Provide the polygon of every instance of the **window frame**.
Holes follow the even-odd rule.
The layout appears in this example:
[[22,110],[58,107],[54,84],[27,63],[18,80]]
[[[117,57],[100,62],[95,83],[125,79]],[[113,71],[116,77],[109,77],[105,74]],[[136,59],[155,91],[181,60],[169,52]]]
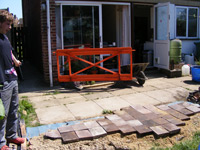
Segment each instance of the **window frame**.
[[[198,39],[199,37],[199,9],[198,7],[194,7],[180,6],[176,6],[175,9],[175,37],[181,39]],[[181,8],[186,9],[186,14],[187,12],[186,17],[186,36],[178,36],[177,33],[177,8]],[[189,29],[188,30],[189,22],[189,14],[188,16],[189,12],[189,9],[197,9],[197,36],[193,37],[189,37],[188,35]]]

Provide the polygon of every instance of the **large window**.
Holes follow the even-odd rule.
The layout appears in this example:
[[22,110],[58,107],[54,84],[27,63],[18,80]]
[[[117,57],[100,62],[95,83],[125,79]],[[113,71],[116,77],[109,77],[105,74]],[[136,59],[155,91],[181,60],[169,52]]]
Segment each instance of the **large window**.
[[198,36],[198,8],[190,7],[176,7],[176,37],[183,38],[197,38]]

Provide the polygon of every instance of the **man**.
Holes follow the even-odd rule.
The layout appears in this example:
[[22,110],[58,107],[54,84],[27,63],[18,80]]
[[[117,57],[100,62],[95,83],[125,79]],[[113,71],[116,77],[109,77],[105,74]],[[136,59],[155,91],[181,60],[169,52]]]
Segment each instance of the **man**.
[[17,137],[17,122],[18,120],[17,115],[19,99],[18,98],[18,91],[17,74],[13,66],[14,63],[16,67],[17,66],[21,65],[20,61],[16,59],[12,53],[12,47],[6,35],[5,34],[11,29],[11,25],[13,21],[13,17],[9,12],[4,10],[0,10],[0,84],[3,85],[3,89],[1,90],[0,91],[2,101],[4,105],[6,117],[2,120],[0,120],[0,150],[7,150],[10,148],[6,145],[6,141],[9,143],[21,144],[25,141],[23,138]]

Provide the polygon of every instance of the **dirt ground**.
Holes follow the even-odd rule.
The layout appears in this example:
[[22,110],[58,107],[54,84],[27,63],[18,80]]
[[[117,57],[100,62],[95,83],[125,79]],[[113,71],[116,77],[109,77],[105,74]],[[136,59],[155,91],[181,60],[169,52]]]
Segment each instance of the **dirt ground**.
[[29,142],[28,150],[117,150],[148,150],[152,148],[153,147],[170,147],[174,145],[176,143],[187,140],[192,138],[193,134],[197,131],[200,131],[200,114],[196,114],[196,115],[190,117],[191,119],[187,121],[185,121],[186,125],[180,127],[181,129],[180,133],[175,135],[157,139],[152,135],[147,135],[143,137],[139,137],[138,138],[136,134],[134,134],[123,136],[119,133],[113,134],[108,135],[104,137],[92,140],[88,140],[77,142],[67,144],[63,144],[61,139],[53,140],[49,139],[45,139],[43,134],[37,137],[32,138]]

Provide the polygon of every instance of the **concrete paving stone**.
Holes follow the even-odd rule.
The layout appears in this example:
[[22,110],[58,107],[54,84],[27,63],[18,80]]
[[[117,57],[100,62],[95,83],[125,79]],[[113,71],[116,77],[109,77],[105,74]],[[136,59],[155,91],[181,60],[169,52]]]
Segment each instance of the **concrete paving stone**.
[[100,124],[98,125],[105,126],[113,123],[108,119],[101,119],[96,121]]
[[120,126],[127,125],[127,122],[122,119],[118,119],[116,120],[111,120],[113,124],[114,123],[116,126]]
[[124,95],[136,93],[136,92],[131,89],[127,88],[123,89],[118,89],[114,91],[108,92],[111,94],[115,96]]
[[140,125],[142,126],[136,126],[134,127],[137,132],[141,135],[152,133],[152,130],[148,127],[144,125]]
[[157,126],[159,124],[157,123],[152,120],[143,120],[145,121],[141,121],[143,125],[147,126],[148,127]]
[[161,126],[154,126],[149,128],[155,133],[157,137],[161,137],[166,136],[169,134],[169,131],[168,131]]
[[107,92],[96,92],[92,93],[86,93],[81,95],[83,96],[88,100],[94,100],[106,98],[114,96],[113,95]]
[[75,131],[75,132],[80,140],[92,140],[93,138],[93,137],[89,130],[85,129],[86,130],[81,130]]
[[75,118],[71,113],[66,107],[62,105],[57,105],[59,106],[55,106],[43,108],[39,108],[35,110],[40,123],[42,124],[46,124],[62,122],[71,120],[75,120]]
[[142,106],[143,105],[137,105],[135,104],[130,106],[135,109],[137,111],[143,114],[147,114],[152,112],[150,111]]
[[169,92],[172,93],[173,97],[177,100],[185,100],[185,99],[188,95],[190,91],[182,87],[177,87],[173,88],[165,89],[164,90]]
[[181,102],[183,103],[179,103],[179,105],[183,105],[185,107],[191,106],[195,106],[195,107],[199,108],[200,106],[199,104],[196,104],[188,102]]
[[133,85],[132,90],[135,92],[140,92],[151,91],[159,89],[155,87],[152,87],[154,86],[144,84],[143,86],[139,87],[134,87]]
[[171,104],[173,105],[169,105],[169,107],[175,110],[180,110],[186,108],[182,105],[176,104]]
[[139,126],[143,125],[142,122],[141,122],[138,120],[130,120],[126,121],[128,125],[132,126],[133,127]]
[[160,101],[156,100],[149,96],[142,93],[134,93],[136,94],[123,95],[119,97],[125,100],[132,105],[139,104],[141,105],[148,104],[156,105],[160,103]]
[[130,115],[137,119],[137,118],[145,116],[143,114],[137,111],[130,106],[131,107],[126,107],[121,109],[126,112]]
[[72,125],[73,130],[75,131],[84,130],[88,128],[84,125],[86,124],[80,123]]
[[104,130],[109,134],[114,133],[116,133],[120,131],[119,129],[115,124],[111,123],[111,124],[101,126],[105,129]]
[[127,124],[127,125],[118,126],[119,129],[122,134],[125,135],[135,133],[136,131],[134,128]]
[[113,120],[117,120],[122,119],[122,118],[115,114],[113,115],[108,115],[104,117],[112,121]]
[[57,130],[51,130],[53,131],[49,131],[45,133],[45,137],[51,139],[61,139],[61,136],[59,131]]
[[70,104],[66,105],[66,106],[76,119],[81,119],[97,116],[102,115],[102,113],[103,109],[94,102],[92,101],[89,101],[85,102],[79,102],[74,104]]
[[78,96],[80,97],[71,97],[65,98],[55,99],[57,100],[59,104],[64,105],[72,104],[80,102],[85,102],[86,100],[87,99],[82,96]]
[[89,130],[93,137],[94,138],[102,137],[103,136],[107,135],[107,132],[101,127],[93,127],[95,128],[90,128]]
[[154,118],[153,121],[157,123],[159,125],[170,123],[165,119],[160,117],[158,118]]
[[88,129],[96,127],[100,127],[100,125],[95,121],[86,121],[88,122],[84,122],[84,124]]
[[65,132],[61,134],[62,140],[65,145],[67,143],[79,141],[79,139],[77,135],[74,131],[70,131],[72,132]]
[[176,101],[176,100],[171,93],[163,90],[154,90],[156,91],[151,91],[143,92],[143,94],[144,94],[151,97],[152,98],[160,102],[161,103],[167,103],[171,102]]
[[105,98],[93,101],[95,102],[102,108],[106,110],[119,110],[123,107],[126,107],[130,105],[128,102],[123,99],[119,97],[108,97],[110,98]]
[[71,92],[69,93],[63,93],[55,94],[52,96],[56,99],[65,99],[73,97],[74,98],[78,97],[79,99],[79,97],[84,99],[85,98],[81,95],[80,94],[80,93],[75,92]]
[[183,121],[185,120],[189,120],[191,118],[181,113],[179,113],[179,112],[172,109],[168,109],[168,110],[165,111],[167,112],[173,116]]
[[62,127],[58,127],[58,130],[60,134],[62,133],[74,131],[75,130],[71,127],[73,126],[60,126]]
[[168,130],[170,134],[175,134],[179,133],[181,129],[175,125],[171,123],[166,123],[168,124],[163,124],[162,127],[163,127],[167,130]]
[[165,80],[161,80],[153,79],[151,80],[146,82],[145,84],[150,85],[159,89],[166,89],[176,87],[175,85],[165,82]]
[[53,96],[49,95],[45,96],[37,97],[30,97],[29,99],[32,104],[33,104],[34,108],[38,109],[36,108],[42,108],[54,106],[59,105],[59,104]]
[[119,117],[120,117],[125,121],[133,120],[136,119],[127,113],[123,113],[125,114],[120,114]]
[[27,92],[25,93],[21,93],[17,94],[19,95],[19,98],[28,97],[28,98],[35,97],[43,96],[45,94],[41,92]]

